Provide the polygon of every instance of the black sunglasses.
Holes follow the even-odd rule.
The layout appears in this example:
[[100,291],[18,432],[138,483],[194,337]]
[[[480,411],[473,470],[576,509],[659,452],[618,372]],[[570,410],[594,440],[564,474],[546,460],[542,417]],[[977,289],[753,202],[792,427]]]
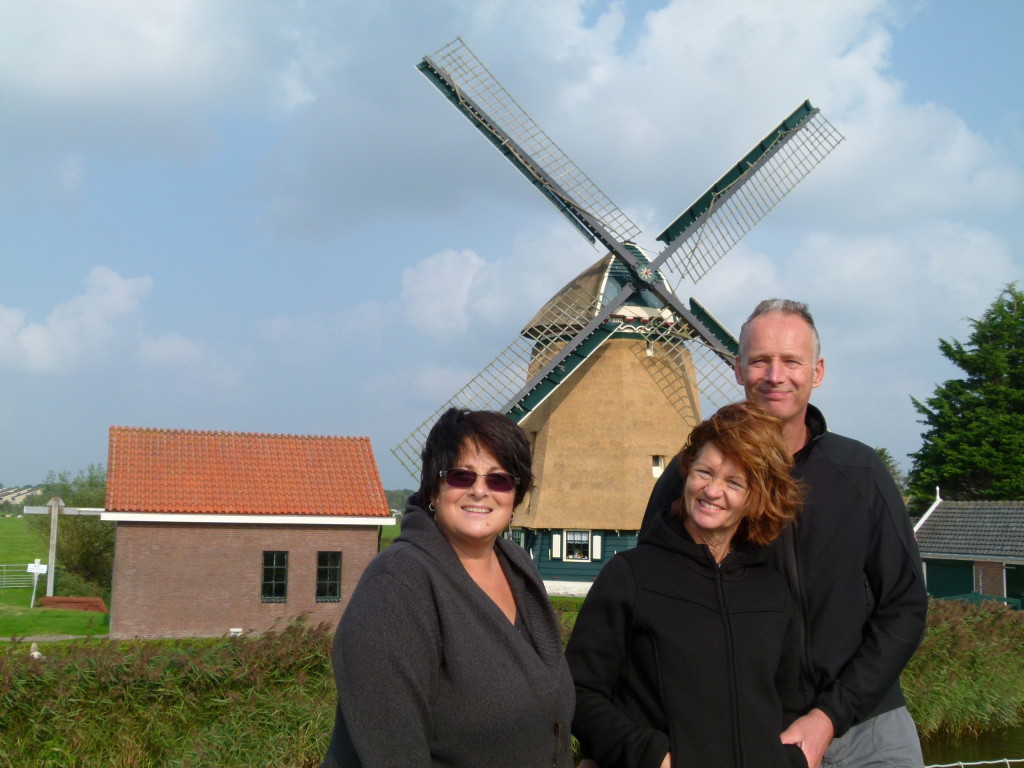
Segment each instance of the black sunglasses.
[[488,489],[494,492],[508,492],[514,490],[521,480],[517,477],[507,472],[495,472],[483,474],[464,469],[453,468],[440,471],[439,476],[444,478],[449,486],[462,489],[469,488],[475,484],[477,477],[484,477]]

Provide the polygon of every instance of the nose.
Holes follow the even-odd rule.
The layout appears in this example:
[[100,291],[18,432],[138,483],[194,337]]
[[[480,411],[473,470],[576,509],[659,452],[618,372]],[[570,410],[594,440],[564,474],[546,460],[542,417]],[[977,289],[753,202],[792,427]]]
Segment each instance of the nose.
[[781,361],[777,360],[772,360],[767,368],[766,377],[770,382],[775,383],[782,381],[784,368]]
[[489,489],[486,483],[486,475],[480,475],[478,474],[471,489],[474,495],[480,497],[489,493]]
[[724,485],[724,481],[716,477],[712,477],[708,481],[705,487],[704,495],[712,498],[716,498],[723,493]]

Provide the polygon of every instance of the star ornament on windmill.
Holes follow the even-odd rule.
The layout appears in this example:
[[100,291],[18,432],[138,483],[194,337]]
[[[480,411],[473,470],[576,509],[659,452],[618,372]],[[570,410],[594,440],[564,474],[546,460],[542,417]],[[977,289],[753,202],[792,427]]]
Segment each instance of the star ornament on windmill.
[[601,508],[625,505],[586,528],[637,529],[658,461],[675,454],[703,410],[735,400],[739,394],[730,370],[738,343],[694,298],[685,305],[665,280],[666,271],[696,283],[790,191],[844,139],[810,102],[802,103],[657,236],[664,249],[650,258],[635,245],[640,230],[542,131],[459,38],[419,62],[417,68],[587,240],[607,253],[551,298],[524,327],[516,339],[392,451],[416,479],[423,443],[436,418],[449,407],[498,410],[519,422],[533,443],[536,484],[516,521],[530,528],[556,529],[578,527],[578,515],[595,485],[605,496]]

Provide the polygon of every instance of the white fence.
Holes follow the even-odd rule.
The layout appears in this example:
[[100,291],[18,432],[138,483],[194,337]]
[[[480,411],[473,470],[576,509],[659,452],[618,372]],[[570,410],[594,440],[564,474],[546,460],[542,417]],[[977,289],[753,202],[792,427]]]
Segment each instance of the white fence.
[[27,571],[28,564],[0,564],[0,588],[15,588],[32,587],[33,583],[33,575]]
[[926,768],[975,768],[979,767],[1002,768],[1012,768],[1024,766],[1024,758],[1018,759],[1008,759],[1004,759],[974,762],[961,762],[938,764],[926,766]]

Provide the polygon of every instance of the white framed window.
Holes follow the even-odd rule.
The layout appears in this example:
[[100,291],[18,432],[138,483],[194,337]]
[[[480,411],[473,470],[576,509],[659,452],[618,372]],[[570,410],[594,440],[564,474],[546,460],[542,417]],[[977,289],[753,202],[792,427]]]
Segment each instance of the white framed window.
[[564,560],[575,562],[589,562],[591,559],[591,540],[590,531],[582,530],[565,530],[565,549]]
[[655,479],[659,478],[662,474],[664,470],[666,461],[666,456],[662,455],[652,455],[652,474]]

